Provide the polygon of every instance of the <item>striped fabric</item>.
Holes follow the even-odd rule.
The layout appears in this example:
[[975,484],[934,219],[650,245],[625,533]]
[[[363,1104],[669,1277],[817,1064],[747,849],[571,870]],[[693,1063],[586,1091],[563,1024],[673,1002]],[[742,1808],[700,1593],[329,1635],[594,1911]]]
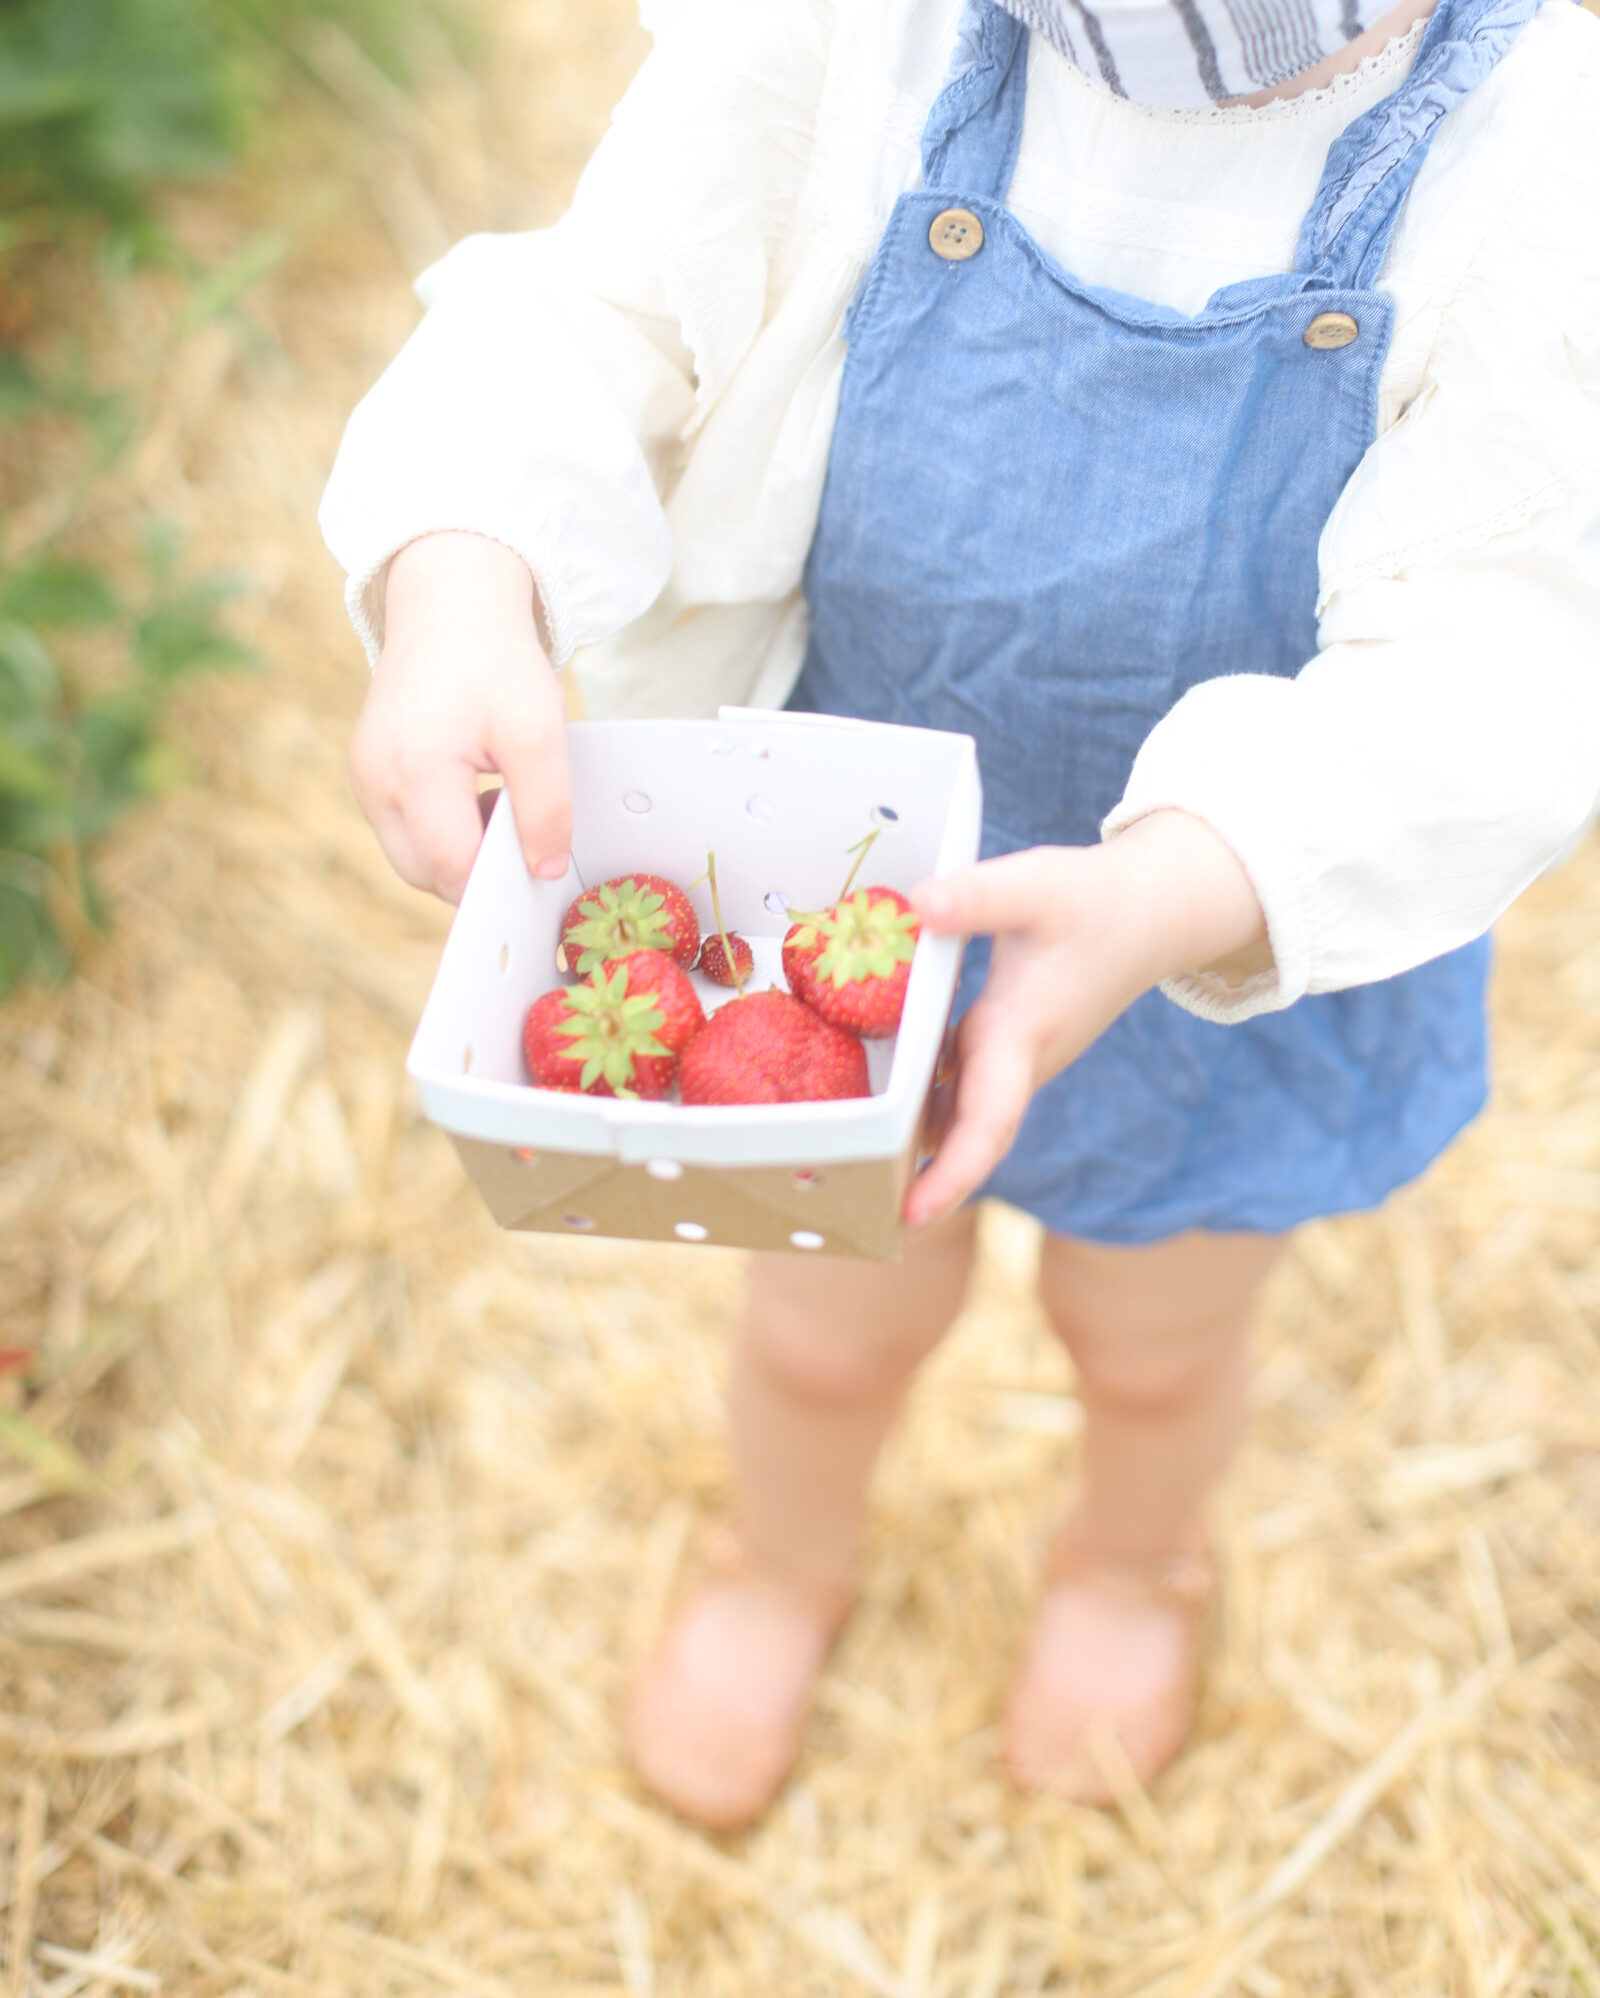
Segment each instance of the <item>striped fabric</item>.
[[1284,82],[1308,70],[1359,34],[1392,5],[1392,0],[999,0],[999,4],[1114,94],[1159,108],[1191,108],[1224,101]]

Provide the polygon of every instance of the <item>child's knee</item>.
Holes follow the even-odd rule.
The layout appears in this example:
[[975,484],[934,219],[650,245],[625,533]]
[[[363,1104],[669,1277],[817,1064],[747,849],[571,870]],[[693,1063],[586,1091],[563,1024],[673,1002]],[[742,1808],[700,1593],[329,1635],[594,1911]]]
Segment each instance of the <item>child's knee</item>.
[[964,1227],[904,1265],[840,1262],[799,1268],[794,1257],[758,1258],[752,1274],[745,1338],[762,1369],[796,1396],[821,1404],[869,1401],[900,1389],[942,1336],[960,1306],[971,1261],[970,1228]]
[[937,1335],[923,1343],[904,1334],[831,1318],[805,1309],[793,1301],[768,1300],[766,1308],[752,1311],[745,1336],[753,1357],[766,1375],[793,1398],[819,1406],[850,1405],[879,1399],[904,1384]]
[[1172,1253],[1100,1250],[1051,1237],[1042,1262],[1041,1293],[1047,1317],[1072,1358],[1082,1384],[1092,1396],[1133,1413],[1156,1415],[1181,1407],[1221,1372],[1242,1364],[1246,1350],[1248,1306],[1255,1287],[1272,1258],[1271,1244],[1220,1260],[1205,1247],[1194,1258]]
[[1157,1417],[1178,1412],[1194,1400],[1231,1363],[1242,1342],[1241,1337],[1199,1333],[1189,1337],[1153,1339],[1119,1338],[1113,1330],[1053,1319],[1054,1328],[1071,1355],[1083,1391],[1098,1403],[1113,1406],[1130,1416]]

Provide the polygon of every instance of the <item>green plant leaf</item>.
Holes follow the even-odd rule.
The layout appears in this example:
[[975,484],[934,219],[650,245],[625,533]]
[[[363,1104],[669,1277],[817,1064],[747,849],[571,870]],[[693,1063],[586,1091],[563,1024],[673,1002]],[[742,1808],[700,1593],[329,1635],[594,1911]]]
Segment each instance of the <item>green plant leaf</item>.
[[61,770],[25,741],[11,723],[0,718],[0,792],[9,800],[35,802],[60,800],[65,794],[65,781]]
[[32,370],[19,354],[11,351],[0,351],[0,421],[10,422],[48,406],[50,398]]
[[142,795],[135,770],[150,741],[154,717],[151,700],[137,689],[117,689],[83,705],[76,718],[75,732],[86,803],[102,794],[107,802],[123,802]]
[[132,764],[132,775],[140,793],[145,796],[154,796],[172,789],[186,780],[192,773],[191,764],[181,751],[170,743],[156,740],[149,743]]
[[0,993],[10,990],[21,978],[34,969],[40,958],[44,935],[50,926],[42,886],[32,893],[8,882],[0,881]]
[[52,655],[40,635],[24,624],[0,619],[0,714],[14,718],[55,712],[63,698],[60,675]]
[[14,570],[0,585],[0,615],[21,624],[48,627],[101,626],[112,621],[118,613],[118,598],[107,576],[90,564],[45,558]]
[[0,128],[35,125],[91,110],[101,94],[101,86],[90,72],[65,68],[52,70],[42,65],[28,70],[18,65],[10,50],[11,61],[0,67]]
[[140,671],[158,680],[169,681],[198,672],[242,667],[254,662],[253,650],[227,632],[217,619],[220,606],[238,592],[236,586],[223,579],[213,579],[154,609],[138,622],[133,637],[133,654]]

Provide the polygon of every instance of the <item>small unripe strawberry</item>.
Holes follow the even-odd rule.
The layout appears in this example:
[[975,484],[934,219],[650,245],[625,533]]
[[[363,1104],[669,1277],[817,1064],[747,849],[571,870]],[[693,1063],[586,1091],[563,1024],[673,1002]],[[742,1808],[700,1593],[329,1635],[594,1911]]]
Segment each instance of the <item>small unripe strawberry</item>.
[[[754,973],[754,958],[750,944],[738,932],[710,933],[703,942],[698,969],[715,983],[727,987],[742,987]],[[731,949],[731,964],[728,954]]]
[[612,964],[597,966],[585,983],[553,988],[532,1004],[523,1023],[523,1050],[531,1076],[537,1086],[609,1097],[660,1099],[671,1089],[681,1051],[705,1023],[698,996],[685,973],[664,953],[646,949]]
[[616,960],[642,949],[664,951],[684,970],[693,965],[700,946],[699,920],[684,891],[666,878],[647,872],[612,878],[575,899],[563,919],[560,942],[566,969],[584,978],[599,964]]
[[899,1026],[920,924],[905,897],[887,887],[860,888],[829,910],[804,917],[789,929],[781,952],[784,971],[793,992],[825,1020],[870,1039],[891,1037]]

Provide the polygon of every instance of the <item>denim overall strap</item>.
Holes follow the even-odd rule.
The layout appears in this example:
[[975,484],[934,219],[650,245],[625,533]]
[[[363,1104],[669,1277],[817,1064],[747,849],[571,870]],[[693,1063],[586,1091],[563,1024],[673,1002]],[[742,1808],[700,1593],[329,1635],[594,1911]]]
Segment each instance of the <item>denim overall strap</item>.
[[1350,124],[1330,149],[1325,174],[1300,231],[1294,269],[1317,285],[1335,289],[1372,289],[1414,177],[1424,161],[1440,123],[1486,77],[1539,6],[1542,0],[1440,0],[1422,39],[1411,73],[1394,93]]
[[950,189],[1003,202],[1009,190],[1021,144],[1026,104],[1028,32],[1019,21],[988,0],[966,0],[958,31],[957,45],[947,82],[932,107],[922,139],[923,182],[927,189]]

